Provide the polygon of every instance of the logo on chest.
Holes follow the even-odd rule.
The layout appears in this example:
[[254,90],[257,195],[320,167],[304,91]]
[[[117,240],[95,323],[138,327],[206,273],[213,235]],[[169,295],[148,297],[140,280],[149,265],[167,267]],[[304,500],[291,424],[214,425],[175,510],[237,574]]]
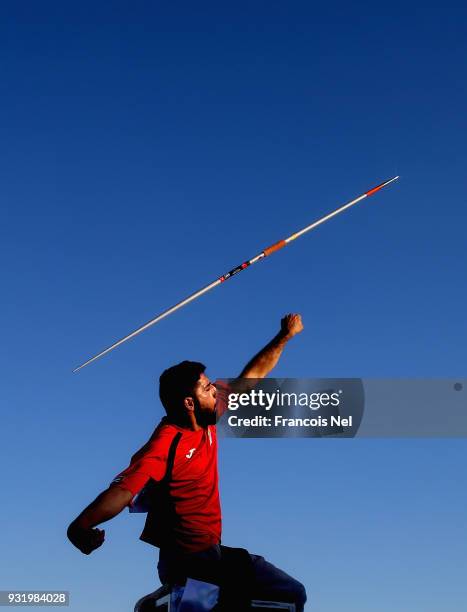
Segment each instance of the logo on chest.
[[191,459],[191,456],[192,458],[194,451],[195,453],[196,448],[191,448],[193,449],[190,449],[188,453],[185,455],[187,459]]

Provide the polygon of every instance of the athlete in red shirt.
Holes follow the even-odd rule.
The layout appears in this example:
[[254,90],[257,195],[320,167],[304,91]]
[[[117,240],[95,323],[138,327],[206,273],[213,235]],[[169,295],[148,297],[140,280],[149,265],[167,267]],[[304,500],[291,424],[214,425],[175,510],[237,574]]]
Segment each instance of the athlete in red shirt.
[[[95,527],[114,517],[126,507],[142,506],[149,514],[141,539],[160,548],[159,575],[163,583],[182,583],[188,576],[216,583],[223,582],[219,576],[221,558],[236,558],[229,551],[241,550],[221,546],[221,512],[218,485],[216,418],[216,393],[223,393],[205,376],[203,364],[186,361],[165,371],[160,378],[160,397],[167,413],[144,446],[132,457],[130,465],[113,480],[109,488],[104,491],[70,524],[67,534],[71,542],[85,554],[89,554],[104,543],[105,531]],[[300,583],[258,556],[245,552],[251,567],[254,597],[263,599],[276,597],[295,602],[298,611],[302,610],[306,599],[305,589]],[[304,328],[299,314],[289,314],[282,319],[280,331],[247,365],[240,374],[241,378],[264,378],[276,364],[287,342]]]

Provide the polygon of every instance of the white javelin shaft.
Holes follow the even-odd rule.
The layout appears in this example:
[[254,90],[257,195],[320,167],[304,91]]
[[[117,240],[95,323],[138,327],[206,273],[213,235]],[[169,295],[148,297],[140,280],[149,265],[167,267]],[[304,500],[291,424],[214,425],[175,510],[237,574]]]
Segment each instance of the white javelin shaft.
[[281,240],[267,248],[251,259],[246,261],[214,281],[163,312],[145,324],[86,361],[72,371],[76,372],[108,353],[120,345],[134,337],[174,312],[202,295],[244,269],[285,246],[290,242],[308,232],[335,216],[366,198],[370,196],[399,178],[399,176],[395,176],[331,212],[285,239]]
[[94,356],[73,370],[73,372],[76,372],[108,353],[120,345],[134,337],[185,305],[199,297],[213,288],[222,282],[219,278],[217,280],[204,287],[170,308],[166,310],[153,319],[134,331],[119,340],[110,346]]

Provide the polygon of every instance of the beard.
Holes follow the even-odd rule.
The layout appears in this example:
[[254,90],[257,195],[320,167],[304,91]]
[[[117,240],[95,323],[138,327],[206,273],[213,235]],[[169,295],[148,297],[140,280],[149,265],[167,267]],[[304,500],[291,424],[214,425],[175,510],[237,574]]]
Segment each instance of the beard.
[[202,427],[207,427],[208,425],[212,425],[216,424],[216,411],[209,409],[203,409],[199,403],[200,402],[196,402],[195,409],[195,415],[197,423]]

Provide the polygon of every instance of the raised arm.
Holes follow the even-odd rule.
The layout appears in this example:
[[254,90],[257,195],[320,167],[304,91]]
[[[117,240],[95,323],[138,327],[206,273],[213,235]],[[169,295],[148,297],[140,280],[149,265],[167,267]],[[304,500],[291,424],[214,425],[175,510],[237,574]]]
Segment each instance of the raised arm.
[[89,554],[103,544],[105,537],[105,530],[95,529],[96,525],[111,519],[121,512],[128,505],[134,496],[130,491],[115,485],[113,485],[104,491],[88,506],[84,509],[81,513],[69,526],[67,532],[68,539],[84,554]]
[[242,371],[240,375],[241,378],[262,378],[267,376],[277,363],[287,342],[295,335],[303,330],[303,326],[300,314],[289,314],[281,319],[281,328],[278,334],[256,355],[252,358]]

